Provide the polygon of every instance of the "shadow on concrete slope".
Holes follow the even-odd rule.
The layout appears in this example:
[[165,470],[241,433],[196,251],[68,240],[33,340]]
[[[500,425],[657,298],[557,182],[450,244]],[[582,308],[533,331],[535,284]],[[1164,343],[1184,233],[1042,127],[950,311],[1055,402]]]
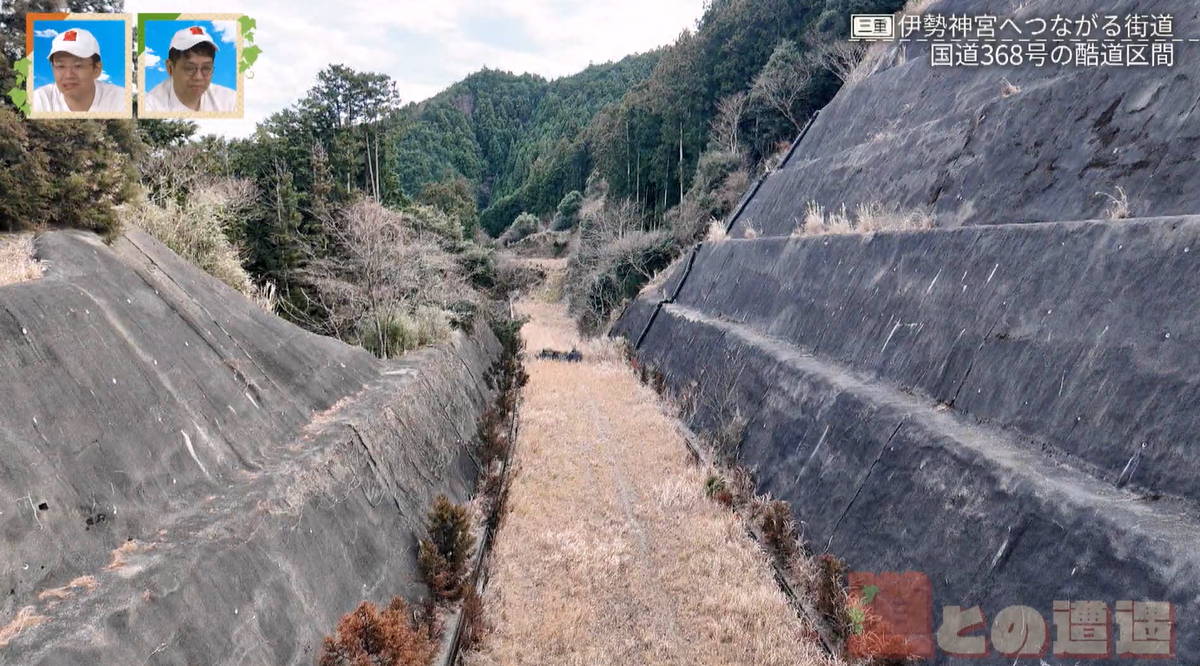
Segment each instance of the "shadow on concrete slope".
[[1195,175],[1200,169],[1200,40],[1200,8],[1191,0],[1165,0],[1148,4],[1139,0],[983,1],[940,0],[920,11],[925,14],[1015,17],[1018,21],[1065,16],[1172,14],[1175,34],[1173,67],[998,66],[982,67],[931,67],[928,43],[895,45],[877,62],[877,71],[860,83],[848,85],[824,108],[784,168],[770,175],[738,219],[732,234],[742,236],[750,225],[761,235],[788,235],[803,220],[806,203],[814,200],[829,209],[879,201],[905,209],[928,208],[942,226],[1101,218],[1109,200],[1098,192],[1116,194],[1118,185],[1127,193],[1132,215],[1143,218],[1200,212],[1200,188],[1195,187]]
[[[1153,11],[1175,15],[1176,68],[1047,67],[931,68],[927,44],[892,50],[866,80],[844,88],[812,124],[785,164],[749,192],[733,222],[733,239],[706,243],[627,307],[613,332],[637,343],[639,359],[661,371],[676,394],[700,394],[699,405],[734,403],[749,420],[740,461],[755,470],[760,490],[789,501],[815,549],[829,549],[863,571],[924,571],[932,581],[935,630],[946,606],[980,607],[988,623],[1008,605],[1029,605],[1048,622],[1043,664],[1066,663],[1052,612],[1057,601],[1099,601],[1107,606],[1107,656],[1086,663],[1156,663],[1151,659],[1119,658],[1118,601],[1173,602],[1175,650],[1182,663],[1200,663],[1200,500],[1195,464],[1200,416],[1200,323],[1193,303],[1200,288],[1200,106],[1200,7],[1180,0],[1155,4]],[[791,237],[811,200],[830,208],[869,202],[932,210],[943,230]],[[942,1],[929,4],[924,13],[1047,17],[1095,13],[1096,2]],[[1118,186],[1127,192],[1133,219],[1098,220]],[[939,653],[937,663],[1012,664],[994,650],[984,660]],[[1103,7],[1102,14],[1145,14],[1145,5],[1119,0]],[[692,425],[712,428],[722,414],[701,408]],[[991,640],[990,625],[967,633]]]
[[0,412],[0,522],[6,555],[1,562],[0,663],[310,663],[322,637],[358,600],[418,595],[413,536],[433,496],[442,491],[459,500],[469,493],[477,471],[468,447],[489,392],[481,378],[500,347],[487,328],[388,363],[334,339],[313,335],[263,311],[142,233],[132,232],[106,248],[94,235],[55,231],[38,237],[36,251],[48,270],[42,280],[0,288],[0,382],[6,389]]

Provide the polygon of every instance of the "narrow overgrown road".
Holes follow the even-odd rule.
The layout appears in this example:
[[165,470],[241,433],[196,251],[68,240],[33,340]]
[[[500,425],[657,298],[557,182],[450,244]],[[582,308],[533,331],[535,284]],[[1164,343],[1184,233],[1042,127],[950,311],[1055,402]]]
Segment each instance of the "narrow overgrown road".
[[[651,389],[640,384],[612,343],[580,340],[559,299],[562,266],[542,261],[551,274],[545,286],[519,303],[518,310],[531,318],[523,329],[529,380],[523,392],[510,493],[489,566],[490,578],[483,600],[485,633],[465,661],[472,664],[828,664],[775,584],[767,557],[746,535],[735,513],[705,496],[706,471],[693,463],[665,405]],[[537,352],[545,348],[566,351],[576,346],[584,355],[582,363],[537,359]]]

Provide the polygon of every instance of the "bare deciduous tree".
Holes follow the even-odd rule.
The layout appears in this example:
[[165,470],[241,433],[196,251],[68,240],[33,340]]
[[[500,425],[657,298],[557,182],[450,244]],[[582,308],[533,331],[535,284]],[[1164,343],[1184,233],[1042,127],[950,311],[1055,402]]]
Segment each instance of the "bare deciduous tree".
[[585,330],[594,330],[629,295],[625,292],[631,274],[638,274],[646,282],[664,265],[672,243],[670,231],[660,229],[646,231],[640,209],[634,201],[627,199],[620,202],[613,202],[590,214],[581,222],[578,248],[568,264],[568,278],[565,287],[573,312],[579,314]]
[[823,41],[814,48],[813,53],[818,63],[837,77],[844,83],[850,83],[854,81],[854,71],[862,61],[868,50],[868,42],[854,42],[843,40]]
[[324,312],[329,333],[348,340],[365,322],[373,328],[371,334],[377,337],[377,349],[388,350],[389,344],[383,322],[389,315],[414,312],[418,306],[430,304],[443,308],[454,300],[468,297],[470,292],[453,259],[440,245],[436,234],[420,231],[418,222],[405,213],[391,210],[372,200],[364,200],[347,207],[339,214],[324,221],[325,235],[333,241],[334,253],[322,256],[314,255],[299,275],[301,281],[311,286],[315,305]]
[[807,90],[812,77],[812,66],[811,61],[803,57],[792,40],[783,40],[777,46],[766,64],[755,78],[751,91],[752,96],[762,101],[785,117],[798,131],[802,126],[802,119],[797,110],[798,103]]
[[740,155],[739,136],[739,127],[749,100],[749,94],[745,92],[739,92],[721,99],[717,105],[717,113],[711,125],[713,140],[720,148],[736,155]]

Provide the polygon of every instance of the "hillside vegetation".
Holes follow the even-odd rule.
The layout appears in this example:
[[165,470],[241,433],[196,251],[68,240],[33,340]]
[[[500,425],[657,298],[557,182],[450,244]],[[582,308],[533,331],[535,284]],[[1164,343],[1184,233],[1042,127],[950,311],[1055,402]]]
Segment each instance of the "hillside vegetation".
[[[819,57],[822,46],[845,36],[850,12],[897,10],[898,0],[712,0],[697,23],[670,45],[557,79],[483,69],[419,104],[400,99],[390,75],[330,64],[297,102],[265,119],[248,139],[198,137],[193,123],[165,121],[24,122],[8,105],[0,109],[0,181],[6,192],[0,207],[0,230],[64,226],[87,227],[111,236],[126,222],[147,228],[181,253],[305,328],[367,345],[362,318],[405,339],[425,339],[419,330],[438,330],[529,276],[494,256],[492,237],[502,237],[506,244],[548,229],[576,233],[569,303],[586,331],[603,329],[612,310],[729,211],[747,185],[841,85],[842,76]],[[414,252],[428,258],[417,273],[365,288],[372,261],[357,255],[356,244],[373,244],[361,233],[399,241],[405,246],[385,258],[393,262]],[[6,27],[18,27],[24,10],[46,9],[37,1],[8,4],[0,19]],[[11,64],[24,46],[5,35],[0,79],[12,81]],[[123,3],[73,0],[66,9],[119,12]],[[396,345],[372,344],[383,355]]]

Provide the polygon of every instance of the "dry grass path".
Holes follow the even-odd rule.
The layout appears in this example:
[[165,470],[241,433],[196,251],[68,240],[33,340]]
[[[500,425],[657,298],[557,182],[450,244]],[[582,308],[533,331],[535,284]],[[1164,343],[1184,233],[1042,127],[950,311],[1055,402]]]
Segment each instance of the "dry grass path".
[[[550,286],[520,302],[518,310],[532,318],[522,331],[527,343],[526,364],[530,377],[519,413],[520,429],[507,514],[497,536],[489,568],[490,581],[484,597],[484,620],[490,630],[466,661],[473,664],[827,664],[774,583],[766,556],[746,537],[735,514],[704,496],[705,471],[691,462],[681,437],[656,394],[639,383],[611,346],[601,342],[581,342],[556,295],[552,279]],[[544,347],[567,350],[576,345],[586,355],[582,364],[535,359],[536,352]]]

